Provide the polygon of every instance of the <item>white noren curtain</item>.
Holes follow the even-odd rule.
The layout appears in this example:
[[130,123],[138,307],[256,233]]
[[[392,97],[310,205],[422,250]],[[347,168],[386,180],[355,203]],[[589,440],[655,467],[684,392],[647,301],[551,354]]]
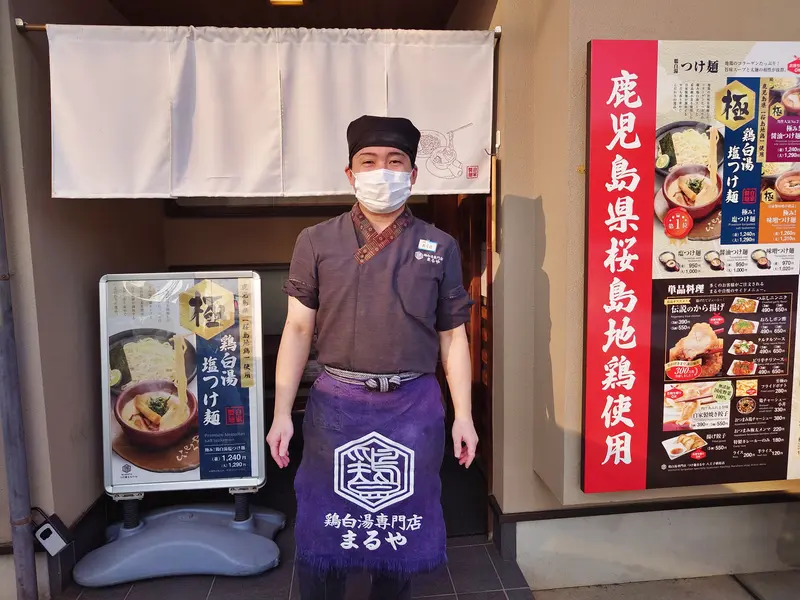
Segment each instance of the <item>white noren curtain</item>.
[[52,111],[53,197],[280,197],[325,196],[352,193],[342,172],[347,162],[346,126],[362,114],[408,117],[424,132],[417,162],[420,172],[416,194],[488,193],[492,117],[494,36],[492,32],[438,31],[98,27],[49,25]]

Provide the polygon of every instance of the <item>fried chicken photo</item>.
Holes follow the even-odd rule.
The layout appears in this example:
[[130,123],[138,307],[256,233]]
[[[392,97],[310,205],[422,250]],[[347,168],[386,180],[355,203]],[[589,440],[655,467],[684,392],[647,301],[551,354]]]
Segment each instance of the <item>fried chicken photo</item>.
[[691,329],[688,335],[680,340],[669,352],[669,361],[690,361],[701,360],[701,368],[699,377],[703,378],[717,376],[722,369],[723,361],[723,342],[708,323],[697,323]]

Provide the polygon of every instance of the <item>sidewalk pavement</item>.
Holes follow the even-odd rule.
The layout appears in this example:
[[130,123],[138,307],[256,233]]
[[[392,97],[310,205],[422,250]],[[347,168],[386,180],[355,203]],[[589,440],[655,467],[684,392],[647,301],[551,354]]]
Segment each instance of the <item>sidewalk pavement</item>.
[[800,600],[800,570],[785,572],[703,578],[617,585],[547,591],[538,591],[534,593],[535,600],[733,600]]

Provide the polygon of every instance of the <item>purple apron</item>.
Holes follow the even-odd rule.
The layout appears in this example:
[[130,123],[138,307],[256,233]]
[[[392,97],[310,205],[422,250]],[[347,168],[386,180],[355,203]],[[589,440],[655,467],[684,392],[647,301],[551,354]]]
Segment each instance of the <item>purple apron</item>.
[[432,571],[446,562],[446,535],[442,512],[440,471],[444,448],[444,412],[439,384],[433,375],[425,375],[386,393],[372,392],[361,386],[340,382],[324,372],[312,387],[303,425],[304,451],[295,482],[298,511],[295,532],[298,560],[319,572],[366,570],[372,573],[402,577]]

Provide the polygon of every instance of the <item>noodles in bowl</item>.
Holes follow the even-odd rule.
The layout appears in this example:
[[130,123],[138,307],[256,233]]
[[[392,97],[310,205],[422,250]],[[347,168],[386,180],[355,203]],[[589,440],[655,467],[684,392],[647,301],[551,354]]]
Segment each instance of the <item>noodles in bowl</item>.
[[[108,353],[109,383],[112,394],[116,395],[139,383],[146,381],[158,381],[167,380],[177,383],[176,363],[174,352],[176,333],[159,329],[144,328],[123,331],[110,336]],[[197,360],[196,349],[189,341],[185,339],[184,370],[188,381],[193,381],[197,372]]]
[[767,162],[762,165],[762,177],[769,178],[776,178],[793,169],[793,163],[787,163]]
[[126,389],[116,400],[114,414],[124,433],[132,442],[140,446],[156,449],[171,446],[182,439],[197,427],[197,401],[195,396],[187,390],[185,401],[181,401],[177,386],[169,380],[140,382]]
[[143,338],[136,341],[125,343],[123,349],[130,372],[131,378],[126,388],[145,380],[174,380],[175,374],[173,355],[175,351],[169,342],[162,342],[152,338]]

